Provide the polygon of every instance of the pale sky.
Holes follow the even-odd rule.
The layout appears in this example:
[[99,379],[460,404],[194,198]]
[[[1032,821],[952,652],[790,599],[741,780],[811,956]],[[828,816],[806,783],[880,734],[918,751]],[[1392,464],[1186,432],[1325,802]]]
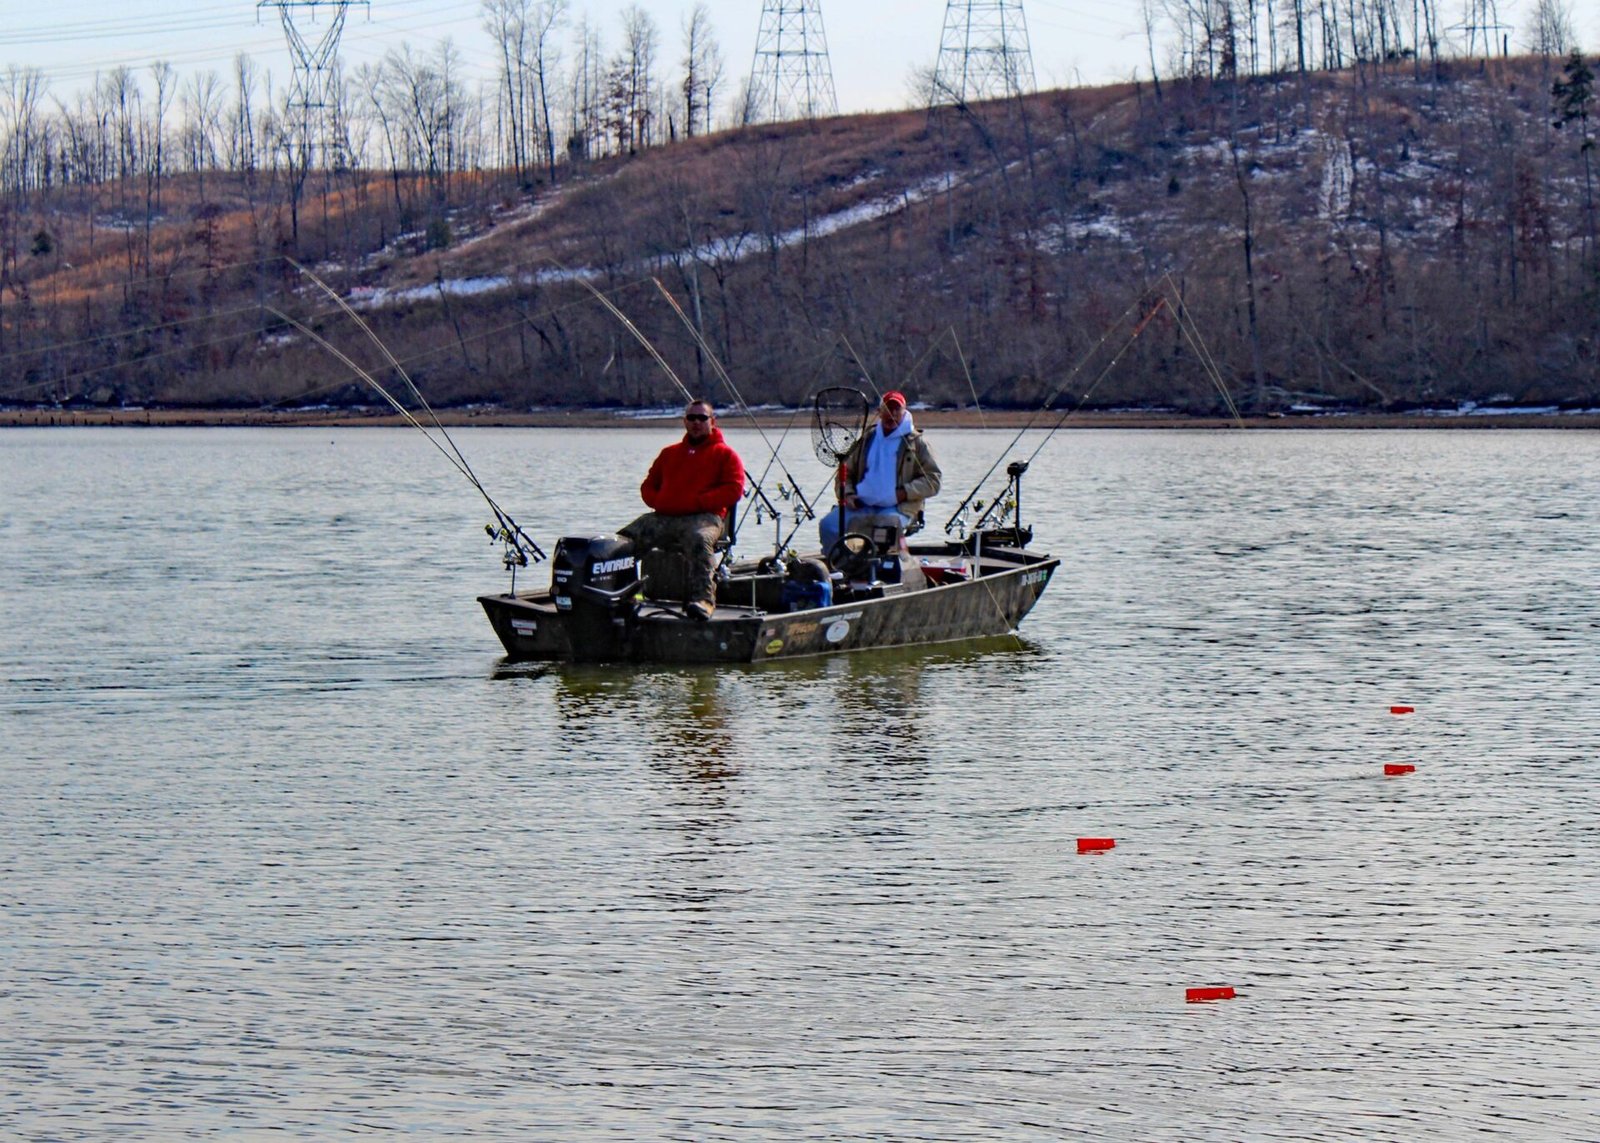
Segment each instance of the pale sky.
[[[167,59],[183,73],[210,68],[227,80],[235,53],[246,50],[282,89],[292,71],[276,10],[261,11],[249,0],[53,0],[49,4],[4,0],[0,39],[0,63],[38,66],[50,80],[52,93],[63,98],[101,73],[122,64],[141,70],[155,59]],[[908,104],[908,77],[916,66],[931,66],[936,57],[949,0],[820,0],[840,110],[845,113],[899,108]],[[1137,0],[1023,0],[1039,88],[1113,82],[1149,72]],[[425,52],[447,35],[455,42],[472,78],[491,78],[495,60],[481,23],[479,0],[371,0],[369,7],[351,6],[340,49],[348,68],[405,41]],[[725,94],[730,94],[749,73],[764,0],[707,0],[726,67]],[[681,54],[681,24],[693,0],[642,0],[661,31],[660,60],[675,74]],[[572,0],[573,12],[587,12],[614,49],[622,0]],[[1591,52],[1600,34],[1600,13],[1590,0],[1573,5],[1578,37]],[[1517,26],[1520,8],[1531,11],[1533,0],[1501,0],[1500,21]],[[1512,33],[1513,50],[1520,50],[1526,31],[1518,25]],[[301,20],[314,40],[324,25]],[[1444,0],[1445,23],[1460,22]]]

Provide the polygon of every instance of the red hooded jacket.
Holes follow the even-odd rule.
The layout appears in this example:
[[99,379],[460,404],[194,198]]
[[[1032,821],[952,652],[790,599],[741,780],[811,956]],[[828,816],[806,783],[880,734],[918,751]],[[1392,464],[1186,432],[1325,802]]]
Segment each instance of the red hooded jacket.
[[692,447],[686,438],[661,450],[640,488],[641,499],[653,510],[663,515],[678,516],[709,512],[725,517],[729,509],[737,504],[744,491],[744,467],[738,455],[724,440],[721,430],[713,427],[707,442]]

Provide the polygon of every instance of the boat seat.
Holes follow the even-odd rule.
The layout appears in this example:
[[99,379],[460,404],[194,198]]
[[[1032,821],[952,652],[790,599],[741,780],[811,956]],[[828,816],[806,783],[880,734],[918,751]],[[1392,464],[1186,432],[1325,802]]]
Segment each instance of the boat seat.
[[[644,597],[650,600],[667,603],[684,603],[688,597],[692,574],[687,557],[675,552],[654,547],[638,553],[640,571],[645,577]],[[714,557],[713,579],[719,584],[727,578],[727,569],[736,537],[736,524],[731,510],[723,522],[722,532],[712,546]]]

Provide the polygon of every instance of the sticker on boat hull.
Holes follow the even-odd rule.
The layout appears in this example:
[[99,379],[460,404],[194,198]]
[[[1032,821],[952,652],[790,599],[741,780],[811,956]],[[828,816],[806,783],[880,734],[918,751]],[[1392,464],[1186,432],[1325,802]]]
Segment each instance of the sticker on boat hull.
[[850,623],[844,619],[839,619],[828,626],[824,632],[825,639],[830,643],[836,644],[841,642],[848,636],[850,629]]
[[780,638],[774,638],[764,646],[766,654],[770,656],[776,655],[781,651],[784,646],[784,641]]

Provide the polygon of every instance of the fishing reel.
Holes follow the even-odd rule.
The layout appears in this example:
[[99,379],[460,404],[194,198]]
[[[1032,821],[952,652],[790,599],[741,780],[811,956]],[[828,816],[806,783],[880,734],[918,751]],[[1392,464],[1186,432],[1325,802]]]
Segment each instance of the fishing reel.
[[[970,537],[1007,537],[1006,542],[1021,547],[1032,541],[1032,529],[1022,524],[1021,507],[1022,476],[1029,470],[1029,461],[1014,461],[1006,467],[1008,481],[1001,493],[989,502],[969,496],[957,509],[945,526],[946,534],[957,528],[963,541]],[[969,522],[968,509],[977,514],[975,522]]]
[[1015,461],[1007,466],[1008,484],[1000,495],[986,508],[981,500],[972,505],[979,514],[974,531],[981,531],[987,528],[1004,527],[1008,521],[1015,520],[1016,526],[1021,529],[1021,479],[1030,466],[1027,461]]
[[485,526],[485,531],[493,542],[499,542],[503,544],[502,558],[505,568],[509,571],[517,567],[528,567],[531,561],[528,553],[509,529],[490,524]]
[[795,505],[794,516],[796,523],[816,519],[816,513],[814,508],[800,491],[784,482],[780,481],[775,487],[780,499]]
[[485,531],[491,541],[502,545],[501,557],[504,568],[512,575],[511,591],[515,591],[517,569],[527,567],[544,559],[545,555],[536,543],[526,536],[513,521],[503,520],[498,524],[485,524]]

